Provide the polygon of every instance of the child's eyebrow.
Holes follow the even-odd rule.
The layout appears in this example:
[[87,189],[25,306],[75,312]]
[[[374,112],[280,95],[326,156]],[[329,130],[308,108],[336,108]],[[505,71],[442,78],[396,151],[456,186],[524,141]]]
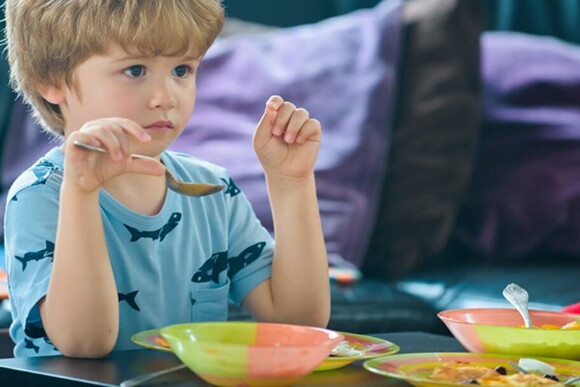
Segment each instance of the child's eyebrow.
[[[127,61],[140,60],[144,60],[152,58],[150,57],[152,56],[148,55],[134,54],[136,55],[132,55],[124,56],[124,57],[113,60],[113,63],[117,63]],[[202,59],[195,55],[190,55],[183,57],[179,58],[180,61],[189,62],[198,62]]]

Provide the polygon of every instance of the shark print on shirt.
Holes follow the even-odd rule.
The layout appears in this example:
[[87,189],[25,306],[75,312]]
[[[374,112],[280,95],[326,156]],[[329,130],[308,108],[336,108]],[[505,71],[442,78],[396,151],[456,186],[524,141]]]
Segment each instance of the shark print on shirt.
[[222,178],[220,179],[225,183],[226,187],[225,191],[224,189],[224,194],[228,194],[232,197],[238,195],[241,191],[237,185],[235,183],[231,177],[229,180],[229,182]]
[[54,243],[49,241],[45,241],[46,243],[46,248],[35,252],[29,252],[25,253],[23,257],[15,256],[16,260],[20,261],[22,264],[22,269],[23,271],[27,268],[27,263],[31,261],[39,261],[43,259],[50,258],[52,262],[54,258]]
[[58,350],[46,335],[43,339],[46,343],[47,345],[52,346],[54,351],[58,351]]
[[228,267],[227,251],[223,252],[214,253],[200,268],[192,277],[191,281],[197,283],[209,282],[210,280],[215,283],[219,283],[219,277],[220,273],[225,271]]
[[266,245],[266,242],[260,242],[245,248],[238,256],[230,258],[228,261],[229,265],[227,276],[231,279],[241,270],[256,260],[257,260]]
[[40,349],[40,347],[35,344],[34,343],[32,340],[26,338],[24,339],[25,343],[25,348],[34,350],[35,353],[38,354]]
[[122,293],[118,293],[118,298],[119,302],[124,301],[132,308],[137,311],[141,311],[135,299],[139,291],[137,290],[135,291],[124,294]]
[[24,330],[25,335],[31,338],[38,338],[47,337],[47,335],[41,323],[27,323]]
[[32,186],[41,184],[45,184],[48,179],[54,170],[58,168],[51,162],[47,160],[42,160],[36,165],[32,168],[32,171],[35,175],[37,180],[30,185]]
[[172,214],[166,224],[159,229],[152,231],[141,231],[134,228],[125,224],[125,226],[130,233],[131,234],[131,238],[130,242],[135,242],[142,238],[150,238],[154,241],[159,239],[161,243],[169,233],[177,227],[182,217],[182,214],[177,212]]
[[266,245],[266,242],[260,242],[250,246],[244,250],[237,256],[231,258],[227,258],[227,251],[213,254],[196,272],[192,277],[190,281],[197,283],[202,283],[212,281],[219,284],[219,277],[221,273],[227,270],[227,275],[230,279],[241,270],[257,259],[260,255]]

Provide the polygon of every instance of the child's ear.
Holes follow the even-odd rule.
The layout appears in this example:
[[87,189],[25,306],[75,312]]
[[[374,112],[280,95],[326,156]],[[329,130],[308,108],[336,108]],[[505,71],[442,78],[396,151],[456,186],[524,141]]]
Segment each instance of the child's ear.
[[39,94],[48,102],[54,105],[59,105],[65,102],[65,97],[66,93],[64,87],[59,86],[39,85],[38,90]]

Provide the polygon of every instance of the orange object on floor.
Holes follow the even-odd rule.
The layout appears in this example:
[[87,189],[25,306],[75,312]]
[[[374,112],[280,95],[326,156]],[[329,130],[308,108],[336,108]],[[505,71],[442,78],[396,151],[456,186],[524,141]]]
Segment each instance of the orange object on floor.
[[0,300],[8,298],[8,291],[7,274],[6,272],[0,269]]

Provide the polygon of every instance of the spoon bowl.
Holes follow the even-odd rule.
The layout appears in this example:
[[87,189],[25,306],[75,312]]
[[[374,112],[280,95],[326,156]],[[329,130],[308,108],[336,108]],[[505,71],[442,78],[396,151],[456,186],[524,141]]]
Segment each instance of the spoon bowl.
[[[180,194],[191,196],[206,196],[220,191],[224,189],[225,185],[217,185],[202,183],[185,182],[177,178],[165,167],[166,186],[170,189]],[[103,148],[91,145],[78,141],[74,141],[73,144],[78,147],[87,150],[107,154],[107,150]],[[151,157],[138,154],[131,154],[131,157],[138,159],[155,160]]]

